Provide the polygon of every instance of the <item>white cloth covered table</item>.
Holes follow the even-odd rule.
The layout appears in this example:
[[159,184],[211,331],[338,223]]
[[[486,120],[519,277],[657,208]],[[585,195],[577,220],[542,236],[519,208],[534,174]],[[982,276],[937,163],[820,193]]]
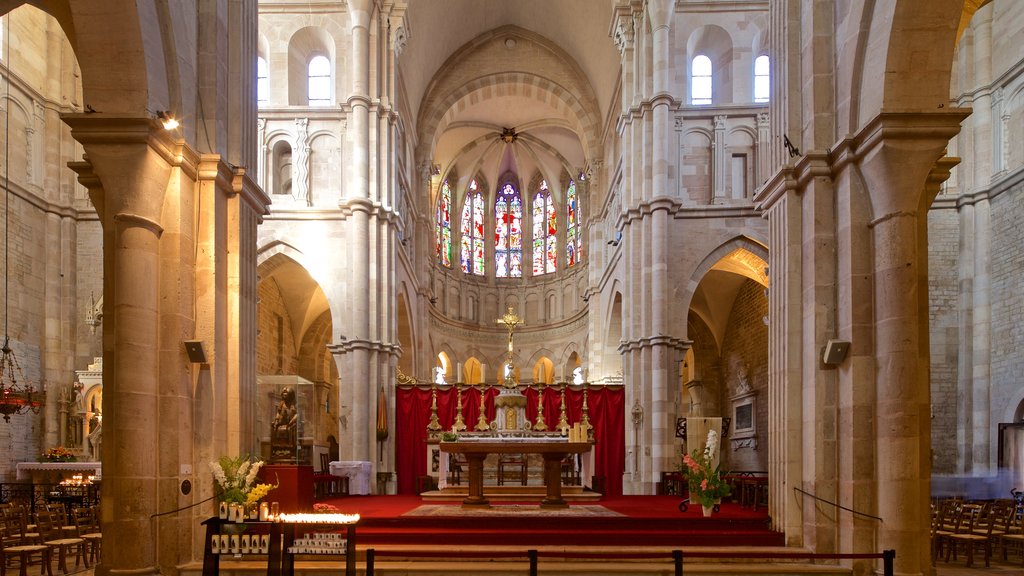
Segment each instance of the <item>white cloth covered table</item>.
[[332,461],[329,465],[329,470],[332,475],[348,478],[349,495],[366,495],[370,494],[370,488],[371,462],[367,461]]

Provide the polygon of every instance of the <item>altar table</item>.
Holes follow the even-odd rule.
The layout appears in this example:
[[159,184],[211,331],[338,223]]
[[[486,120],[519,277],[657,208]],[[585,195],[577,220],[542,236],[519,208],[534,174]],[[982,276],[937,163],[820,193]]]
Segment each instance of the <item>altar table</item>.
[[[21,480],[32,478],[35,480],[35,473],[56,473],[59,477],[61,472],[81,473],[84,475],[94,475],[98,481],[101,477],[102,465],[100,462],[48,462],[20,462],[16,464],[16,479]],[[39,483],[44,483],[41,479]]]
[[372,462],[366,461],[331,461],[329,465],[330,474],[341,477],[345,477],[349,479],[348,487],[350,495],[367,495],[371,493],[370,480]]
[[544,481],[546,489],[546,497],[541,501],[540,508],[565,508],[569,506],[561,494],[561,461],[569,454],[580,454],[590,451],[592,444],[587,442],[547,441],[525,441],[503,440],[501,441],[471,441],[441,442],[440,447],[441,452],[464,454],[468,465],[468,496],[463,502],[463,507],[488,507],[490,502],[483,496],[483,463],[488,454],[496,453],[533,454],[540,454],[544,461]]

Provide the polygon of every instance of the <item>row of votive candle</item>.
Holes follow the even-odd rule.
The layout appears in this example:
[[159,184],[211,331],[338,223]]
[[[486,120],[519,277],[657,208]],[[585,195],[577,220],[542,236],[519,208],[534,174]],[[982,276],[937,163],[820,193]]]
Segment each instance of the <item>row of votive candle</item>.
[[303,538],[295,538],[293,545],[288,548],[288,552],[294,554],[312,553],[319,554],[345,554],[347,550],[347,540],[344,534],[332,533],[314,533],[313,535],[306,533]]
[[277,521],[279,514],[279,502],[273,502],[269,504],[265,502],[261,502],[258,508],[253,506],[248,509],[242,504],[222,502],[219,505],[219,518],[233,522],[243,522],[247,520],[264,522],[269,521]]
[[211,536],[211,552],[215,554],[265,554],[269,552],[269,534],[239,535],[216,534]]
[[580,442],[589,442],[587,429],[582,426],[581,423],[577,422],[572,425],[568,430],[568,441],[573,443]]

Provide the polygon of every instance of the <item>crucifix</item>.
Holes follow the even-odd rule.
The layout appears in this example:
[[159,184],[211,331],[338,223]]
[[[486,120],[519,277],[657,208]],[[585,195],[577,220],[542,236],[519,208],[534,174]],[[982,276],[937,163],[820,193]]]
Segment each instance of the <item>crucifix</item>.
[[514,311],[514,307],[510,305],[506,313],[500,318],[496,322],[504,325],[508,331],[508,354],[504,377],[506,385],[513,381],[513,367],[512,363],[513,355],[513,337],[515,326],[524,324],[523,319],[518,317]]
[[516,326],[524,323],[522,319],[517,316],[512,305],[510,305],[506,313],[496,321],[499,324],[504,324],[508,332],[508,350],[510,360],[513,350],[513,333]]

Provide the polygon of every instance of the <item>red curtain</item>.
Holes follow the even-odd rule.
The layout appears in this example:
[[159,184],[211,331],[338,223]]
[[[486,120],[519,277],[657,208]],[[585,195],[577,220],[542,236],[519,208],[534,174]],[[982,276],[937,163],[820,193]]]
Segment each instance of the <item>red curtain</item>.
[[[590,387],[587,391],[588,415],[594,430],[594,474],[605,479],[605,495],[621,495],[624,464],[624,392],[622,387]],[[396,393],[396,468],[399,494],[416,494],[416,478],[427,474],[426,448],[427,430],[431,412],[431,390],[402,386]],[[456,404],[457,392],[453,386],[437,390],[437,414],[442,430],[450,430],[456,418]],[[479,414],[481,387],[463,387],[462,392],[463,420],[470,431],[475,427]],[[543,392],[544,416],[549,431],[555,429],[560,417],[561,395],[559,389],[545,388]],[[580,420],[582,414],[583,390],[566,389],[566,418],[570,426]],[[526,417],[532,422],[536,422],[537,408],[537,390],[528,387],[524,393],[527,398]],[[484,391],[485,412],[489,423],[494,419],[494,399],[500,391],[495,387],[486,387]]]

